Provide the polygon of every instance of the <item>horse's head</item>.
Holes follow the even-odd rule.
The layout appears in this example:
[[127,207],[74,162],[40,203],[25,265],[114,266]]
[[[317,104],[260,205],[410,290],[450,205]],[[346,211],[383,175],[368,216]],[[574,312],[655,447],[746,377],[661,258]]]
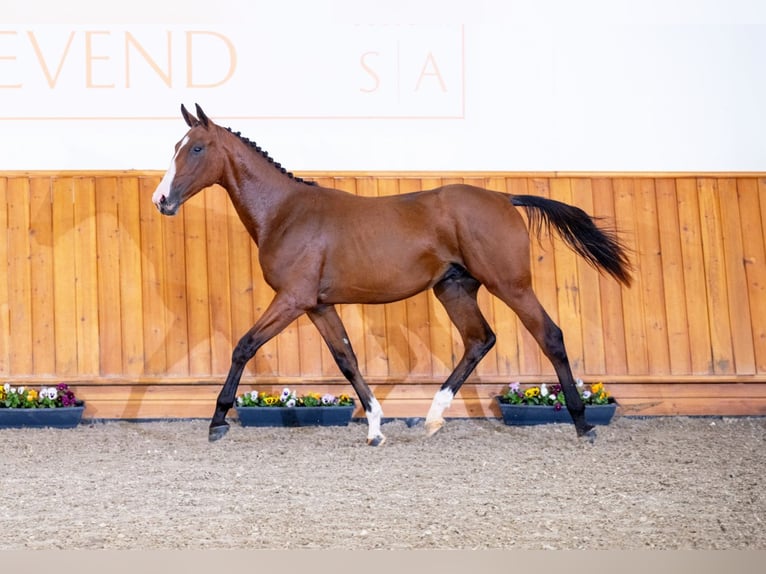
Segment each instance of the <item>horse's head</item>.
[[197,117],[193,117],[182,104],[181,111],[184,119],[190,128],[186,135],[175,145],[175,152],[169,168],[152,196],[152,201],[163,215],[174,215],[183,203],[203,189],[220,181],[223,172],[224,161],[217,132],[219,128],[207,117],[200,107],[196,105]]

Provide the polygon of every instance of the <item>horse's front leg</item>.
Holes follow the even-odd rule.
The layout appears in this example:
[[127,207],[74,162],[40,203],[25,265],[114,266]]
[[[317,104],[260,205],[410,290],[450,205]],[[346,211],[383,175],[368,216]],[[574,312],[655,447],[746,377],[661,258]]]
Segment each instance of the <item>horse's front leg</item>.
[[381,431],[382,409],[360,372],[357,359],[349,341],[347,333],[337,312],[333,306],[321,306],[307,312],[308,316],[320,332],[340,370],[353,387],[364,409],[368,422],[368,428],[367,445],[378,446],[385,442],[385,438]]
[[240,339],[233,352],[230,369],[225,382],[218,396],[214,413],[209,428],[209,441],[215,441],[221,439],[228,431],[229,425],[226,421],[226,415],[234,404],[237,390],[245,365],[255,354],[260,347],[280,332],[303,313],[304,309],[295,303],[295,299],[278,293],[263,314],[249,331]]

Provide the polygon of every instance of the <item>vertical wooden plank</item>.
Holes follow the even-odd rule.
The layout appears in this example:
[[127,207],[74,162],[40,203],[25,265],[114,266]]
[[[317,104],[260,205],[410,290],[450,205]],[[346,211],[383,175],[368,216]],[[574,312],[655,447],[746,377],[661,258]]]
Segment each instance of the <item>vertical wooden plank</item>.
[[212,374],[212,344],[210,314],[210,299],[208,282],[207,225],[207,213],[205,207],[204,192],[195,196],[186,202],[181,210],[185,233],[184,257],[185,263],[185,288],[186,292],[189,350],[189,375],[208,376]]
[[161,215],[150,201],[152,190],[147,184],[145,178],[138,178],[140,229],[141,262],[143,314],[144,369],[146,374],[167,375],[166,337],[169,330],[166,318],[165,285],[165,256],[163,226],[160,220]]
[[634,182],[637,227],[638,231],[638,245],[641,256],[641,264],[642,312],[646,337],[648,368],[650,375],[670,372],[670,362],[665,311],[662,264],[654,180],[642,177]]
[[[582,373],[589,375],[602,375],[606,373],[606,368],[603,332],[603,324],[599,278],[599,272],[578,256],[577,261],[577,292],[579,296],[580,312],[580,324],[582,331],[583,362]],[[571,193],[572,203],[592,216],[598,218],[595,210],[591,180],[587,178],[574,178],[571,182]],[[605,221],[604,225],[612,225],[612,221]]]
[[761,180],[759,193],[759,181],[754,178],[742,178],[737,181],[737,191],[743,241],[743,259],[746,276],[751,320],[750,326],[754,349],[756,366],[756,373],[761,374],[766,372],[766,227],[761,217],[761,201],[766,201],[766,180]]
[[[407,313],[408,309],[405,300],[384,305],[385,315],[389,378],[405,381],[409,377],[410,367],[410,360],[408,322]],[[399,193],[399,179],[380,178],[378,182],[378,191],[380,196],[391,195]]]
[[144,311],[143,301],[140,244],[140,222],[138,181],[136,177],[122,176],[117,183],[117,193],[119,224],[120,295],[122,316],[123,374],[134,376],[144,374],[144,331],[143,327]]
[[745,261],[742,228],[742,220],[739,208],[736,179],[726,178],[717,181],[723,247],[729,316],[731,323],[731,337],[735,372],[739,375],[751,375],[756,373],[755,357],[747,280],[744,261]]
[[[630,375],[639,375],[648,373],[647,341],[643,316],[643,284],[642,273],[636,273],[634,283],[630,289],[623,291],[623,308],[625,327],[625,337],[629,344],[626,349],[628,370]],[[645,255],[641,250],[640,231],[637,220],[637,210],[633,179],[617,178],[612,181],[615,194],[615,214],[618,225],[636,238],[636,244],[637,269],[642,270]]]
[[[409,347],[409,371],[412,376],[419,377],[431,377],[433,371],[430,344],[431,335],[430,330],[429,304],[427,293],[420,293],[405,300],[407,319],[407,324]],[[398,192],[402,194],[421,190],[424,186],[420,178],[400,178]]]
[[[541,371],[541,356],[538,345],[514,313],[514,320],[518,361],[515,367],[509,364],[509,377],[520,374],[527,375],[538,375]],[[515,195],[529,194],[528,178],[506,178],[506,188],[508,193]],[[537,247],[538,242],[537,237],[530,236],[530,250]],[[535,254],[531,251],[530,255],[533,277],[534,279],[535,268],[534,264]],[[518,209],[520,213],[526,222],[528,222],[525,209]]]
[[[9,356],[11,345],[9,306],[8,274],[0,275],[0,376],[6,377],[10,375],[10,363]],[[9,226],[7,201],[8,195],[8,179],[0,176],[0,229],[5,230],[0,235],[0,261],[9,261],[8,240],[8,235],[7,231]]]
[[[160,229],[162,248],[161,252],[148,253],[143,249],[145,265],[155,265],[160,270],[156,296],[164,301],[164,324],[165,368],[164,375],[189,375],[189,341],[188,318],[189,307],[187,298],[185,242],[185,218],[181,216],[170,218],[162,216],[151,203],[151,196],[160,180],[160,176],[145,176],[140,179],[142,220],[147,219],[145,224]],[[163,260],[153,260],[157,256],[161,256]],[[184,204],[183,209],[188,210],[188,204]]]
[[[623,315],[622,293],[624,288],[616,281],[610,277],[599,275],[599,281],[601,314],[603,327],[605,373],[613,375],[623,375],[628,374],[626,333]],[[611,178],[598,178],[591,181],[591,185],[593,193],[593,210],[595,215],[606,220],[608,224],[616,227],[620,238],[626,246],[631,262],[635,266],[637,262],[634,250],[635,238],[630,231],[625,229],[616,218],[614,204],[614,191]]]
[[677,375],[690,374],[692,370],[690,345],[688,329],[687,304],[684,287],[685,281],[681,248],[681,242],[675,181],[669,178],[662,178],[655,181],[657,204],[657,214],[661,255],[663,289],[664,293],[667,324],[668,341],[670,349],[670,373]]
[[[74,208],[74,195],[75,179],[69,177],[53,179],[52,186],[53,199],[52,206],[54,243],[53,247],[54,269],[54,304],[55,308],[54,329],[56,344],[56,371],[57,375],[73,376],[78,374],[77,337],[72,336],[73,326],[77,324],[76,277],[76,259]],[[98,331],[98,315],[95,322]],[[96,374],[101,366],[97,365]],[[97,290],[94,294],[97,298]]]
[[10,318],[10,335],[12,343],[9,353],[10,373],[16,376],[27,376],[33,373],[33,347],[31,285],[30,254],[30,206],[29,202],[30,192],[30,183],[27,177],[16,177],[8,179],[7,190],[8,222],[8,302]]
[[[366,370],[364,372],[367,377],[384,379],[388,377],[389,372],[388,365],[388,346],[386,336],[387,331],[386,322],[386,310],[384,305],[362,305],[363,315],[363,326],[364,334],[363,341]],[[356,184],[357,192],[360,196],[373,197],[378,196],[378,178],[368,177],[358,177]]]
[[75,297],[75,324],[77,351],[77,371],[78,375],[94,376],[100,373],[99,308],[98,285],[97,234],[97,213],[95,191],[95,181],[91,178],[77,178],[74,182],[73,194],[74,222],[74,268],[76,273],[74,285]]
[[278,353],[277,352],[278,369],[277,373],[281,376],[288,377],[296,377],[301,376],[301,344],[298,327],[298,321],[293,321],[290,325],[281,332],[276,338]]
[[120,252],[119,248],[120,226],[118,214],[117,179],[113,177],[100,177],[95,180],[97,249],[98,265],[97,273],[98,291],[100,368],[100,374],[104,376],[123,374],[122,329],[122,310],[120,286]]
[[[364,376],[366,373],[366,356],[363,309],[361,305],[340,305],[337,310],[346,329],[351,344],[357,358],[360,370]],[[357,195],[362,195],[357,192],[357,181],[355,177],[336,177],[333,181],[333,186],[338,189]],[[333,362],[333,371],[336,377],[339,371],[326,346],[322,344],[323,356],[322,354],[323,366],[328,360]]]
[[228,233],[226,222],[228,195],[221,187],[215,186],[202,191],[206,212],[206,224],[208,256],[207,261],[207,275],[209,294],[209,314],[211,329],[211,375],[222,376],[227,374],[230,366],[232,349],[235,343],[232,342],[230,268]]
[[711,178],[698,178],[697,183],[700,211],[702,244],[707,287],[707,313],[709,318],[713,359],[713,369],[716,374],[729,374],[734,372],[734,358],[732,346],[732,336],[728,306],[728,293],[721,219],[718,198],[717,181]]
[[707,310],[707,286],[704,268],[704,257],[702,248],[700,210],[695,179],[689,178],[676,179],[676,188],[678,203],[679,228],[681,235],[681,249],[683,262],[684,288],[687,310],[688,330],[690,337],[690,350],[692,374],[708,374],[713,372],[710,331]]
[[51,375],[55,373],[55,359],[56,349],[54,333],[54,301],[52,247],[53,243],[51,195],[51,182],[49,176],[32,176],[30,180],[30,268],[31,274],[33,357],[34,375]]
[[[227,222],[230,263],[231,291],[231,309],[232,347],[244,336],[254,323],[252,289],[253,291],[253,278],[251,256],[251,237],[241,222],[231,201],[227,201]],[[250,376],[254,375],[255,362],[251,360],[245,367],[244,376]]]
[[[564,334],[564,339],[572,371],[576,377],[583,374],[584,365],[583,358],[583,330],[580,311],[581,307],[578,282],[577,255],[565,244],[558,239],[554,245],[555,275],[558,309],[558,323]],[[550,181],[551,199],[572,205],[571,179],[567,178],[555,178]]]

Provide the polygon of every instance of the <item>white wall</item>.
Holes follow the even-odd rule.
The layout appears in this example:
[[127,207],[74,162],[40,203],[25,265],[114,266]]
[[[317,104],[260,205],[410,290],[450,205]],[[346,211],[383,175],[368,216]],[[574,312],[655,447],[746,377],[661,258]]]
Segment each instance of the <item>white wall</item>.
[[175,143],[186,132],[178,107],[198,102],[212,118],[257,141],[290,170],[397,170],[766,171],[766,113],[766,3],[753,0],[577,0],[457,1],[448,0],[324,1],[300,0],[174,0],[109,3],[90,0],[0,0],[0,169],[166,169]]

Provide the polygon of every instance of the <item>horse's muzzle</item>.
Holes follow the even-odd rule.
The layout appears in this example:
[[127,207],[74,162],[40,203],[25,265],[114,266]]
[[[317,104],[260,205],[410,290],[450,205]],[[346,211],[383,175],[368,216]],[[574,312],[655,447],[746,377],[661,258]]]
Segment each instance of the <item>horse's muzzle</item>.
[[166,196],[162,195],[160,197],[155,199],[154,202],[155,205],[162,215],[172,216],[177,213],[179,207],[179,203],[169,203]]

